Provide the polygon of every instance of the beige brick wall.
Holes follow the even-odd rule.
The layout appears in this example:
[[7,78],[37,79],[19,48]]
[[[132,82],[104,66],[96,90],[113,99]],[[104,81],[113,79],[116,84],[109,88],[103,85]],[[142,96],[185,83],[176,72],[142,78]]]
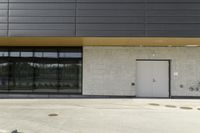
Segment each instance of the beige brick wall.
[[[189,90],[189,86],[196,86],[200,79],[200,47],[103,47],[87,46],[83,48],[83,94],[88,95],[115,95],[132,96],[136,95],[136,87],[130,85],[132,82],[136,82],[136,59],[171,59],[171,90],[172,96],[200,96],[200,91],[193,91]],[[178,76],[174,76],[174,72],[178,72]],[[183,83],[183,88],[179,87]]]

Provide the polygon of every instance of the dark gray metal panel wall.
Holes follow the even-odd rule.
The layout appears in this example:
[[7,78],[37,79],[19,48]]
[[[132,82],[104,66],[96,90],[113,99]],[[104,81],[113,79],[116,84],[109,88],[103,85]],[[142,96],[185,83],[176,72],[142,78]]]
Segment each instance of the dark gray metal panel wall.
[[9,36],[75,36],[75,0],[9,0]]
[[0,36],[7,36],[7,31],[8,27],[7,23],[8,19],[8,0],[0,0]]
[[190,37],[191,36],[193,37],[200,36],[200,0],[147,0],[146,7],[146,18],[145,16],[146,23],[145,27],[146,31],[146,36],[186,36]]
[[173,36],[183,36],[200,37],[200,0],[0,0],[0,36]]
[[145,5],[144,0],[76,0],[78,1],[77,8],[77,26],[76,30],[77,36],[144,36],[145,34],[145,24],[144,26],[145,18],[144,19],[145,11]]

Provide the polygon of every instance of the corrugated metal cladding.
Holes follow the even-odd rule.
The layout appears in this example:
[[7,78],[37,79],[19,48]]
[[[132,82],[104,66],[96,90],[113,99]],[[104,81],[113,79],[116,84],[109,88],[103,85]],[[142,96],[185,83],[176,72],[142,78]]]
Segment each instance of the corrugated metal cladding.
[[0,36],[129,36],[139,36],[143,37],[145,36],[149,37],[154,36],[168,36],[175,37],[177,36],[200,37],[200,0],[0,0]]

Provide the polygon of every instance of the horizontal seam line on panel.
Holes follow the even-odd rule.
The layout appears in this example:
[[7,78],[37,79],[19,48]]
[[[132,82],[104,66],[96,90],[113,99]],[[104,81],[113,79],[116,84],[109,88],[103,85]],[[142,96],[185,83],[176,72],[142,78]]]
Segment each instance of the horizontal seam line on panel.
[[57,9],[53,8],[55,9],[49,9],[51,8],[46,9],[42,8],[44,9],[8,9],[11,11],[20,11],[18,10],[25,11],[29,10],[32,11],[36,11],[34,10],[43,11],[50,11],[48,10],[56,11],[54,10],[59,11],[68,11],[69,10],[74,11],[76,9]]
[[[58,17],[56,16],[43,16],[39,15],[41,16],[10,16],[10,18],[15,17]],[[58,16],[61,17],[75,17],[73,16]]]
[[200,17],[200,15],[192,16],[187,15],[189,16],[177,16],[179,15],[175,16],[160,16],[162,15],[158,16],[152,16],[148,15],[147,17],[165,17],[163,18],[168,17]]
[[27,31],[35,30],[39,31],[40,30],[52,30],[65,31],[75,31],[72,29],[73,30],[65,29],[14,29],[10,28],[9,30],[29,30]]
[[176,21],[178,22],[147,22],[147,24],[199,24],[200,22],[199,21],[197,22],[180,22]]
[[195,8],[188,9],[183,9],[185,8],[181,9],[183,8],[179,9],[175,8],[177,9],[173,8],[166,9],[160,8],[158,9],[145,9],[148,11],[158,10],[161,11],[193,11],[200,10],[200,9],[193,9]]
[[182,29],[178,30],[180,29],[174,30],[166,30],[160,29],[162,30],[146,30],[149,31],[199,31],[200,33],[200,30],[188,30],[184,29],[186,30],[180,30]]
[[78,29],[78,31],[145,31],[143,30],[120,30],[122,29],[116,30],[97,30],[99,29],[91,30],[86,30]]
[[124,22],[120,23],[90,23],[92,22],[88,23],[87,22],[85,23],[81,22],[83,23],[75,23],[78,24],[106,24],[109,25],[114,24],[118,25],[116,24],[124,25],[122,24],[127,25],[125,24],[132,25],[141,25],[145,23],[132,23],[134,22],[130,23],[122,23]]
[[[49,4],[60,4],[64,3],[69,4],[67,3],[75,4],[77,2],[8,2],[11,4],[30,4],[28,3],[33,4],[33,3],[37,4],[41,4],[42,3],[47,4],[51,3]],[[0,2],[1,3],[8,3],[6,2]]]
[[[134,16],[78,16],[76,17],[98,17],[96,18],[100,17],[98,18],[103,17],[111,18],[118,17],[125,17],[129,18],[132,17],[130,18],[134,17]],[[144,16],[136,16],[135,17],[136,17],[139,18],[137,17],[144,18]]]
[[[99,22],[94,23],[96,22],[91,23],[93,22],[84,22],[86,23],[82,22],[78,22],[77,24],[144,24],[143,22],[133,23],[134,22],[128,23],[129,22],[125,23],[121,22],[122,23],[105,23],[101,22],[103,23]],[[192,24],[200,24],[200,22],[193,22],[195,23],[190,22],[192,23],[188,22],[183,23],[179,22],[172,22],[174,23],[170,22],[172,23],[168,22],[167,23],[165,22],[166,23],[158,22],[153,23],[155,22],[147,22],[146,24],[189,24],[187,25]]]
[[72,22],[15,22],[9,21],[10,24],[64,24],[62,25],[67,24],[76,24]]
[[10,14],[11,16],[9,17],[76,17],[72,15],[67,16],[65,15],[56,16],[58,15],[51,15],[53,16],[49,15],[44,15],[46,14],[42,15],[36,15],[38,14],[32,15],[29,14],[25,15],[14,15]]
[[[113,9],[105,9],[101,8],[103,9],[77,9],[78,11],[85,10],[97,10],[102,11],[107,10],[111,10],[115,11],[116,10],[116,11],[125,10],[126,11],[127,10],[138,11],[136,10],[140,11],[144,11],[144,9],[143,8],[139,9],[116,9],[117,8]],[[21,11],[26,10],[45,10],[43,11],[48,10],[55,10],[60,11],[67,10],[65,11],[70,10],[74,11],[75,9],[76,8],[72,9],[57,9],[53,8],[55,9],[8,9],[11,10],[23,10]],[[8,10],[6,9],[0,9],[1,10]],[[159,8],[158,10],[160,10]]]
[[107,10],[111,10],[116,11],[114,10],[119,11],[124,10],[124,11],[128,10],[137,11],[138,10],[139,11],[143,11],[144,13],[144,9],[143,8],[139,9],[126,9],[128,8],[124,9],[116,9],[118,8],[110,9],[106,8],[108,9],[101,8],[103,9],[81,9],[79,8],[77,9],[78,11],[83,10],[100,10],[104,11]]
[[[145,2],[80,2],[79,1],[76,3],[140,3],[145,4]],[[146,2],[148,4],[149,3],[153,4],[162,3],[162,4],[169,3],[173,3],[171,4],[175,3],[179,4],[180,3],[200,3],[200,2]]]
[[186,25],[193,24],[200,24],[200,21],[199,23],[195,22],[197,23],[154,23],[152,22],[150,23],[150,22],[146,24],[170,24],[168,25],[177,24],[182,24]]

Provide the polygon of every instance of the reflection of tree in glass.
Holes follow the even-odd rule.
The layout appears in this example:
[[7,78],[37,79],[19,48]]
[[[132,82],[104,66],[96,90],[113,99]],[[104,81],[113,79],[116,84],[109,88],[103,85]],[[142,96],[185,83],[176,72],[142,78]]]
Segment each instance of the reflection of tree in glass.
[[6,89],[7,88],[8,80],[8,63],[6,63],[2,62],[1,64],[0,62],[0,88],[2,89]]
[[60,66],[60,88],[63,89],[79,89],[79,83],[80,73],[81,75],[80,70],[80,65],[76,64],[63,64],[61,65]]
[[25,89],[32,88],[33,82],[32,84],[33,78],[33,64],[29,62],[15,62],[11,63],[12,66],[11,67],[12,71],[11,69],[12,75],[11,80],[13,89]]

